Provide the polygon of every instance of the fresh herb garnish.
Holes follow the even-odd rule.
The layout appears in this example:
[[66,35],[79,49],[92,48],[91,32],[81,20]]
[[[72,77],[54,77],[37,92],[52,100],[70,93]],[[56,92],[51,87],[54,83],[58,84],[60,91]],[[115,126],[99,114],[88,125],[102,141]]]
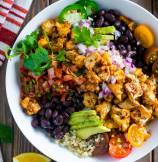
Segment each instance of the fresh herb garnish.
[[11,129],[12,128],[3,124],[0,124],[0,142],[3,143],[11,143],[13,140],[13,130]]
[[12,55],[8,55],[6,52],[6,56],[9,60],[10,59],[14,57],[22,54],[26,55],[30,55],[29,54],[33,49],[37,48],[38,45],[37,40],[39,35],[39,31],[38,30],[34,32],[33,32],[29,35],[27,35],[25,39],[20,41],[14,49],[10,48],[7,50],[13,51],[13,54]]
[[24,61],[24,67],[31,71],[36,75],[41,75],[44,71],[50,67],[51,61],[48,56],[48,51],[45,49],[41,47],[38,47],[35,51],[35,53],[31,53],[29,56],[25,56]]
[[82,27],[81,29],[78,27],[74,27],[73,30],[74,36],[74,40],[78,43],[82,43],[88,46],[95,45],[93,46],[97,46],[98,44],[99,39],[100,41],[100,36],[95,34],[95,35],[91,33],[90,29],[86,28],[87,27]]
[[60,50],[57,56],[56,55],[56,60],[60,62],[64,62],[65,60],[65,50],[61,50],[61,52]]
[[78,77],[84,74],[85,72],[85,68],[82,68],[78,70],[78,71],[74,74]]

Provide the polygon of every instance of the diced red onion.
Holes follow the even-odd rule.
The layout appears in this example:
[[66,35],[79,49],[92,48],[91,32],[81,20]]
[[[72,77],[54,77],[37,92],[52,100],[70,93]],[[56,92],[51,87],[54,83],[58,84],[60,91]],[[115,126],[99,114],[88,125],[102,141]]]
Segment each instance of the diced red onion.
[[85,54],[87,53],[87,49],[86,45],[85,45],[81,43],[76,46],[78,47],[80,54],[86,55]]
[[86,20],[84,19],[80,21],[79,25],[82,29],[82,27],[90,28],[91,24],[91,21],[90,20]]
[[49,70],[48,68],[48,76],[49,80],[53,80],[51,79],[55,78],[54,68],[50,68]]
[[5,56],[0,54],[0,60],[3,61],[5,60]]
[[121,35],[121,32],[117,30],[116,30],[114,34],[115,38],[116,41]]

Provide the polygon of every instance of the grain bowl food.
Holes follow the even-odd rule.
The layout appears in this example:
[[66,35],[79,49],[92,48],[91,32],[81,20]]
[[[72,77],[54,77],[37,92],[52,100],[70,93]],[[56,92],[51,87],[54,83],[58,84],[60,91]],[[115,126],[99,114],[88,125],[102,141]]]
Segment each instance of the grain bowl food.
[[147,128],[148,123],[158,116],[157,97],[157,63],[158,49],[155,45],[155,38],[153,33],[149,26],[135,22],[124,15],[121,14],[121,11],[100,9],[96,2],[89,0],[81,0],[76,3],[70,5],[63,9],[58,17],[43,22],[38,30],[25,37],[25,39],[18,43],[17,47],[13,50],[15,54],[7,56],[9,59],[17,55],[21,57],[20,75],[21,83],[21,98],[20,103],[23,109],[27,114],[32,116],[32,127],[43,130],[58,143],[65,146],[80,156],[96,156],[107,153],[111,156],[117,158],[122,158],[128,156],[132,151],[132,147],[140,147],[150,137],[150,133]]

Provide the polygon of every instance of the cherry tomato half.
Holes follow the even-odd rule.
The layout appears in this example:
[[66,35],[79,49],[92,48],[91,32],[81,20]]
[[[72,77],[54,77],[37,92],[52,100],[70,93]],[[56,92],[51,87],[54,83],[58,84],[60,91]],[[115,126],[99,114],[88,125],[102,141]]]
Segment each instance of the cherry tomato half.
[[132,147],[130,143],[128,142],[123,134],[118,134],[120,135],[116,135],[113,137],[111,137],[109,144],[109,153],[112,157],[119,158],[123,158],[127,156],[131,153],[132,149]]
[[158,48],[156,47],[151,47],[153,48],[149,48],[146,53],[145,56],[145,62],[148,64],[153,64],[158,58]]

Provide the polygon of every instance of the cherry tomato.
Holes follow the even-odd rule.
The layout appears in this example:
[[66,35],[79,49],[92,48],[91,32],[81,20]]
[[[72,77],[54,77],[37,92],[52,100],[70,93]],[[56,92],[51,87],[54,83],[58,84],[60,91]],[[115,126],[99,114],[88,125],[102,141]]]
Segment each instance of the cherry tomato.
[[157,75],[158,75],[158,60],[153,64],[152,68],[152,72]]
[[128,130],[128,134],[127,137],[131,145],[135,147],[139,147],[143,145],[144,142],[150,135],[147,131],[145,127],[135,124],[132,124]]
[[127,156],[131,153],[132,149],[132,147],[130,143],[128,142],[123,134],[119,134],[117,135],[113,136],[115,137],[111,137],[109,144],[109,153],[112,157],[119,158],[123,158]]
[[153,64],[158,58],[158,48],[156,47],[151,47],[153,48],[149,48],[146,53],[145,56],[145,62],[148,64]]

